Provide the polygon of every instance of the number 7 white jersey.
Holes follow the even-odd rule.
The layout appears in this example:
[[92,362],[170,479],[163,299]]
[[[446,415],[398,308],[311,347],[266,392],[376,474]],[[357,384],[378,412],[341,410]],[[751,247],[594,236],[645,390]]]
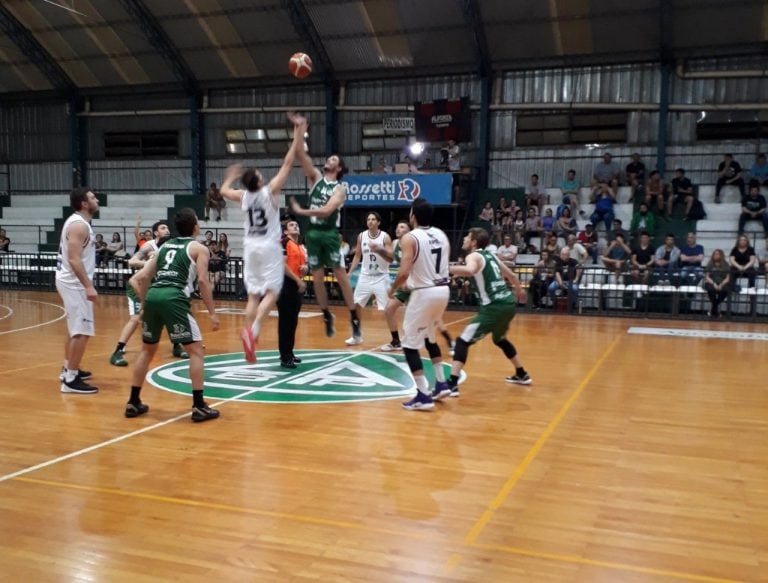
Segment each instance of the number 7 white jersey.
[[242,191],[241,208],[245,213],[244,228],[244,244],[267,241],[279,242],[282,234],[280,222],[278,203],[267,184],[256,192]]
[[448,238],[441,229],[434,227],[419,227],[404,236],[412,236],[416,242],[415,258],[411,272],[405,285],[410,289],[431,287],[437,285],[446,285],[449,279],[449,267],[450,245]]

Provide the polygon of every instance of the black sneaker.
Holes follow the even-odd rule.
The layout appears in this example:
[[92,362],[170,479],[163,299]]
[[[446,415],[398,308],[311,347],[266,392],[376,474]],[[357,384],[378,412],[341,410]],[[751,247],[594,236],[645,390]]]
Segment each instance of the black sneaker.
[[63,393],[88,394],[94,394],[98,392],[98,387],[86,384],[78,375],[71,382],[63,381],[60,387],[60,391]]
[[191,418],[193,422],[201,422],[218,418],[220,414],[218,410],[210,408],[206,403],[201,406],[193,407],[192,412]]
[[510,376],[505,377],[505,381],[509,383],[523,385],[532,385],[532,380],[527,372],[523,376],[517,374]]
[[[92,377],[92,372],[80,369],[76,376],[82,380],[87,380]],[[60,372],[59,379],[62,383],[65,378],[66,370],[63,366]]]
[[335,317],[330,313],[328,314],[323,314],[323,319],[325,324],[326,334],[327,337],[333,337],[335,334],[335,328],[334,323]]
[[283,368],[291,369],[295,369],[298,367],[297,366],[293,360],[285,360],[280,362],[280,366]]
[[125,417],[130,418],[134,418],[144,414],[148,412],[149,408],[146,404],[142,403],[134,404],[129,402],[126,406],[125,411]]
[[300,364],[302,361],[302,359],[293,355],[291,359],[296,364]]

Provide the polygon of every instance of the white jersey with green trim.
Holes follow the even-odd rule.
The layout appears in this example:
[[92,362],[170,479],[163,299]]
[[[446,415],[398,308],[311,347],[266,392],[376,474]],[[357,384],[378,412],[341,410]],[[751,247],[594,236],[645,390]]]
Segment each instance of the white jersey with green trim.
[[449,281],[449,267],[450,245],[448,238],[442,230],[436,227],[419,227],[403,236],[415,238],[416,247],[413,265],[405,286],[410,289],[419,289],[441,285],[446,285]]

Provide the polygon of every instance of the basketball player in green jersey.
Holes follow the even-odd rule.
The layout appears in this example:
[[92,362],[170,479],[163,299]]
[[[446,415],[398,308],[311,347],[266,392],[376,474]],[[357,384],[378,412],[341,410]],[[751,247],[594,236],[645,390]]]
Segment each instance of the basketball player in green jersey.
[[322,172],[313,166],[312,160],[303,148],[299,148],[296,155],[306,176],[313,184],[309,197],[309,208],[305,209],[292,198],[290,202],[293,215],[310,217],[305,238],[309,271],[312,273],[313,285],[318,304],[323,313],[327,336],[331,337],[335,334],[334,317],[328,309],[328,300],[325,285],[325,268],[332,269],[342,293],[345,303],[350,311],[353,344],[363,341],[360,322],[354,302],[352,289],[347,272],[342,263],[339,234],[340,210],[344,204],[347,191],[340,181],[346,170],[342,160],[337,154],[327,158]]
[[140,271],[130,278],[130,282],[143,304],[143,348],[135,363],[130,398],[125,409],[125,416],[131,418],[137,417],[147,412],[150,408],[140,400],[140,393],[149,365],[156,352],[163,328],[167,329],[172,342],[183,344],[189,354],[189,373],[193,396],[192,421],[199,422],[217,418],[220,412],[208,406],[203,399],[204,367],[202,337],[199,326],[190,311],[190,297],[197,279],[200,295],[210,315],[213,331],[217,330],[219,326],[208,275],[208,265],[210,254],[207,248],[194,240],[201,230],[193,208],[181,208],[175,217],[175,225],[180,236],[169,240],[153,256]]
[[[431,395],[433,400],[439,400],[447,396],[459,397],[458,380],[459,374],[467,360],[469,346],[491,333],[495,345],[501,349],[515,368],[515,374],[505,377],[505,381],[512,384],[529,385],[533,382],[522,364],[514,346],[506,337],[507,330],[516,313],[517,301],[522,301],[525,297],[525,293],[518,278],[511,270],[486,249],[490,239],[488,232],[482,228],[472,228],[464,238],[462,248],[467,253],[464,265],[453,265],[448,268],[452,276],[471,277],[480,297],[481,307],[473,319],[466,327],[456,341],[455,352],[450,377],[447,383],[438,383]],[[514,288],[514,293],[509,289],[508,283]]]

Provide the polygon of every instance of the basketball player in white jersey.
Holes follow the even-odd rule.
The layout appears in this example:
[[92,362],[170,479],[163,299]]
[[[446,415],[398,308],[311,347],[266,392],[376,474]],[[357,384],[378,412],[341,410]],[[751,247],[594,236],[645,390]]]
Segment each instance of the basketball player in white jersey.
[[401,237],[402,260],[399,271],[389,292],[389,298],[394,297],[398,289],[404,287],[412,292],[407,304],[404,320],[404,334],[401,342],[405,358],[416,384],[417,392],[415,397],[402,405],[407,410],[428,410],[434,407],[427,379],[424,374],[419,348],[424,344],[434,366],[437,388],[445,385],[445,374],[442,367],[442,355],[435,337],[435,331],[448,304],[450,292],[449,283],[449,267],[450,245],[447,237],[443,231],[431,225],[433,212],[433,206],[423,199],[418,199],[411,205],[410,220],[413,230]]
[[98,392],[98,388],[85,382],[92,374],[80,369],[80,364],[90,337],[95,335],[94,313],[93,304],[98,295],[93,283],[95,268],[95,239],[90,221],[99,208],[97,197],[87,187],[73,189],[70,196],[70,204],[75,212],[64,222],[58,254],[55,280],[57,290],[63,301],[67,320],[68,334],[65,344],[65,357],[60,389],[62,393],[92,394]]
[[[249,169],[244,172],[239,164],[228,167],[220,191],[223,197],[239,204],[245,215],[244,224],[244,280],[248,298],[246,310],[245,326],[241,334],[246,362],[256,363],[255,350],[263,319],[275,305],[283,284],[284,272],[283,250],[281,244],[282,230],[279,213],[279,194],[289,175],[298,149],[303,147],[307,123],[303,117],[294,115],[290,118],[294,124],[294,134],[292,143],[277,174],[265,185],[263,175],[257,170]],[[231,185],[239,177],[245,190],[234,190]]]
[[[384,311],[388,301],[388,293],[390,284],[389,275],[390,260],[386,258],[392,256],[392,244],[390,236],[380,229],[381,219],[379,213],[372,211],[366,215],[367,230],[358,235],[354,256],[350,265],[349,273],[352,274],[358,265],[362,267],[354,291],[353,297],[359,317],[371,297],[375,297],[378,310]],[[363,342],[362,335],[354,335],[345,341],[347,345],[357,345]]]

